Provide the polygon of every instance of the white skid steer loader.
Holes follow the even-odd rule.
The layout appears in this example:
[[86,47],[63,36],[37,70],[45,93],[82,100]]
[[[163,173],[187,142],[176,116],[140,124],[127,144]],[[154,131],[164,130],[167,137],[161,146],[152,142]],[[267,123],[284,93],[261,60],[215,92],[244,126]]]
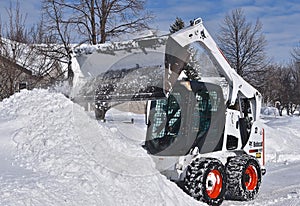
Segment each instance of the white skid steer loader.
[[262,95],[231,68],[214,41],[203,25],[202,20],[199,18],[191,22],[191,26],[173,34],[160,37],[153,36],[134,40],[125,44],[112,44],[107,47],[96,47],[91,53],[84,49],[77,49],[76,57],[82,69],[90,75],[94,72],[94,80],[89,85],[94,87],[96,91],[95,96],[96,116],[100,119],[104,119],[105,112],[116,102],[147,100],[146,113],[147,135],[143,146],[153,158],[159,171],[171,180],[178,183],[189,195],[210,205],[220,205],[224,199],[245,200],[254,199],[259,190],[265,170],[264,132],[263,125],[259,120]]

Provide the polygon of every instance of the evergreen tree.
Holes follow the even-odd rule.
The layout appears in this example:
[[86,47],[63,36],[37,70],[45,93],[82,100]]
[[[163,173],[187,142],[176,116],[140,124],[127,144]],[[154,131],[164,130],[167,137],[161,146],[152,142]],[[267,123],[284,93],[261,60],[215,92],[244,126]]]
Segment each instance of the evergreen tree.
[[181,18],[177,17],[176,18],[176,19],[174,23],[174,24],[171,25],[169,31],[171,32],[169,33],[174,33],[184,28],[185,27],[184,22]]

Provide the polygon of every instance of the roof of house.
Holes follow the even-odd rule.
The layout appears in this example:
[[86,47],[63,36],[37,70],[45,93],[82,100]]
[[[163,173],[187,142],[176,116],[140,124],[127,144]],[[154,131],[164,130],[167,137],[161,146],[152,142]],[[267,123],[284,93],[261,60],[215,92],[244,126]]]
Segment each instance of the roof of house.
[[7,63],[12,64],[14,64],[15,68],[16,68],[23,72],[24,73],[29,74],[27,75],[32,75],[32,71],[29,70],[20,65],[16,62],[12,60],[9,58],[5,57],[0,54],[0,60]]

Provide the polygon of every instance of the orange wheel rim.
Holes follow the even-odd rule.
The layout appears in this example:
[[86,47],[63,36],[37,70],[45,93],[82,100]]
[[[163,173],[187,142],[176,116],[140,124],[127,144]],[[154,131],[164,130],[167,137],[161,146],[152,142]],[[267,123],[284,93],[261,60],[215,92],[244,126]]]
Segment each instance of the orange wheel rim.
[[249,165],[246,170],[245,173],[245,174],[247,178],[245,182],[245,185],[247,189],[251,191],[255,189],[258,183],[258,175],[257,170],[253,165]]
[[206,191],[208,196],[213,199],[217,198],[220,195],[223,185],[221,172],[220,174],[219,170],[213,170],[211,171],[210,171],[207,177],[206,184]]

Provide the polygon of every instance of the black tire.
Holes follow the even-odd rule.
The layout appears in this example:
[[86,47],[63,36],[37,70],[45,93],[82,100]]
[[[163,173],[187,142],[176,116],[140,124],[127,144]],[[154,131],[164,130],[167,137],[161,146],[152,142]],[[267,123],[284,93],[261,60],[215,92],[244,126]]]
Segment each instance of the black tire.
[[226,199],[236,200],[240,200],[245,201],[254,199],[258,193],[261,183],[261,179],[262,175],[260,166],[258,162],[254,157],[247,155],[241,155],[243,156],[230,157],[225,167],[226,171],[227,181],[226,195]]
[[219,160],[211,158],[197,158],[189,165],[186,172],[186,176],[184,182],[184,187],[187,193],[191,196],[198,200],[202,201],[210,205],[216,206],[221,204],[225,198],[226,180],[225,169],[223,165]]

